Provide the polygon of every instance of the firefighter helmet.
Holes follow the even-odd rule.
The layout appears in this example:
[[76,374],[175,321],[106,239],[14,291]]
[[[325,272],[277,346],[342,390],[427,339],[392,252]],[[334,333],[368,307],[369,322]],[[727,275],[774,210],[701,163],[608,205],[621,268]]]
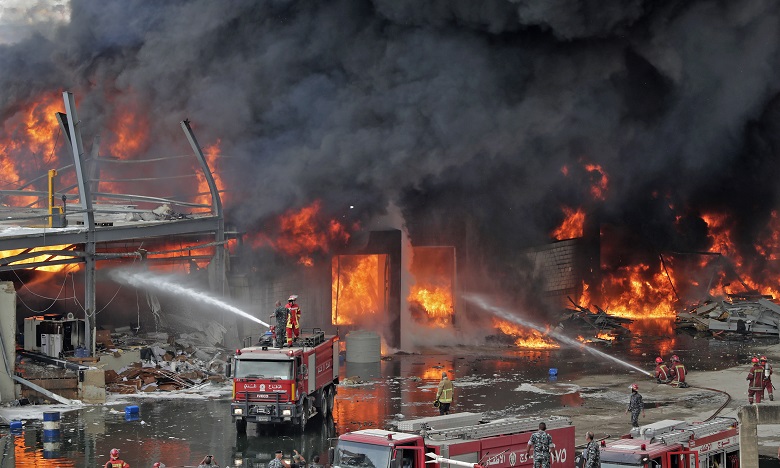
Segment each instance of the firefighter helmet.
[[761,356],[759,360],[762,362],[766,362],[767,360],[766,356]]
[[672,356],[671,359],[672,362],[679,362],[680,360],[680,359],[676,354]]
[[633,391],[638,391],[638,386],[635,382],[634,384],[632,384],[628,387]]
[[153,464],[153,468],[159,468],[161,467],[161,463],[159,462],[157,462]]
[[659,364],[663,363],[663,359],[661,357],[657,357],[655,360],[656,363]]
[[752,364],[753,362],[754,364],[759,362],[758,358],[754,357],[751,360]]
[[290,295],[288,299],[288,302],[297,300],[298,296],[294,294],[292,295]]
[[110,452],[110,457],[113,459],[117,459],[119,456],[119,449],[113,448]]

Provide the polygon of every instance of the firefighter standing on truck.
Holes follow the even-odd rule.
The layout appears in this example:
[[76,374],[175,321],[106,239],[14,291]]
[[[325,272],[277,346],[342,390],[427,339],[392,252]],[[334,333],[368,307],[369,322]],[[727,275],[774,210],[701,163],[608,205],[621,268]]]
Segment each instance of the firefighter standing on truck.
[[767,391],[769,396],[769,401],[774,401],[773,392],[774,387],[771,381],[771,376],[773,372],[773,368],[768,362],[766,356],[761,356],[759,360],[760,365],[764,368],[764,387]]
[[753,357],[751,361],[753,365],[750,370],[746,379],[749,383],[748,392],[748,397],[750,405],[754,403],[754,396],[756,404],[761,402],[761,401],[764,390],[764,369],[760,364],[758,358]]
[[659,355],[656,359],[655,378],[656,376],[657,383],[669,383],[671,380],[669,367],[665,364],[663,359]]
[[633,384],[629,387],[631,390],[631,395],[628,408],[627,407],[626,414],[630,411],[631,415],[632,427],[639,427],[638,419],[641,411],[641,413],[644,418],[645,414],[642,396],[638,392],[638,384]]
[[301,311],[299,306],[295,302],[299,296],[295,295],[292,295],[288,298],[288,302],[286,306],[288,313],[286,325],[286,329],[287,345],[291,347],[294,340],[297,340],[300,334],[300,319]]
[[552,438],[546,431],[546,424],[542,422],[538,425],[539,431],[532,434],[527,444],[526,456],[533,447],[533,468],[550,468],[551,455],[552,447],[554,447]]
[[442,377],[437,390],[436,398],[439,402],[439,409],[440,415],[444,415],[449,414],[450,407],[453,396],[453,383],[449,380],[446,372],[442,372]]
[[274,346],[279,348],[283,347],[285,340],[285,331],[287,324],[287,318],[288,312],[286,307],[282,305],[280,301],[276,301],[274,313],[270,316],[276,320],[274,332],[275,341]]

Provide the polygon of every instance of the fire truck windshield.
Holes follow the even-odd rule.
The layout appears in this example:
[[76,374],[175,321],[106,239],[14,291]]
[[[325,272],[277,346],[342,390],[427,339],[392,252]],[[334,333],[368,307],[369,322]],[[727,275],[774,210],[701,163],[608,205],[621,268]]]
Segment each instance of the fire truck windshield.
[[260,360],[238,359],[235,364],[235,372],[234,377],[239,378],[261,378],[272,379],[289,380],[293,378],[292,373],[292,361],[266,361]]
[[334,465],[341,467],[384,468],[388,468],[391,455],[391,448],[388,446],[382,446],[346,441],[339,441],[334,460]]

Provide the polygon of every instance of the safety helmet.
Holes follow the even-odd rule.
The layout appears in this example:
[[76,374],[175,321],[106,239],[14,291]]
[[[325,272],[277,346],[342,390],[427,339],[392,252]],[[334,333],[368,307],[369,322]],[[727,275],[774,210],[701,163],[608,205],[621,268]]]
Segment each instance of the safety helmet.
[[119,457],[119,449],[113,448],[110,452],[110,457],[115,459]]
[[673,355],[671,358],[671,361],[675,362],[679,362],[680,360],[678,356],[677,355]]
[[662,358],[661,357],[657,357],[655,360],[656,363],[659,364],[664,362]]
[[298,296],[293,294],[294,295],[290,295],[288,299],[288,303],[289,301],[293,301],[297,300]]
[[630,389],[634,391],[638,391],[638,385],[635,383],[629,386]]
[[155,462],[157,463],[154,463],[152,467],[155,468],[159,468],[161,467],[161,463],[159,462]]
[[766,356],[761,356],[759,360],[763,362],[766,362],[767,360]]
[[759,362],[758,358],[754,357],[751,360],[752,364],[753,362],[754,364]]

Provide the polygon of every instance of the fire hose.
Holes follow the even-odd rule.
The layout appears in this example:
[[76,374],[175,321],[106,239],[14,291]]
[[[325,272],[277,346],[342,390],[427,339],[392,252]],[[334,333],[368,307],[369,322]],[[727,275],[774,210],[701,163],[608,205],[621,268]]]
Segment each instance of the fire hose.
[[730,394],[725,391],[717,389],[705,387],[699,387],[689,386],[692,388],[696,388],[710,391],[720,393],[726,396],[726,401],[710,416],[703,421],[709,421],[716,417],[730,402],[731,398]]

